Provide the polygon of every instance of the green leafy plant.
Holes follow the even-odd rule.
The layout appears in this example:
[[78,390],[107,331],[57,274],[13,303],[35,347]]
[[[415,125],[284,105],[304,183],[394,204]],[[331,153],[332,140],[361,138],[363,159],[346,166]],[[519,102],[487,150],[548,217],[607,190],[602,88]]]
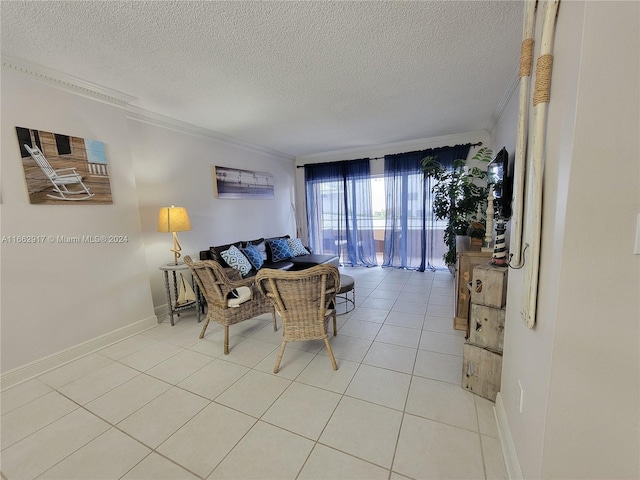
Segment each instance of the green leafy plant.
[[[456,235],[467,235],[472,219],[478,208],[486,203],[488,189],[486,185],[487,171],[476,166],[468,167],[464,159],[454,160],[452,169],[447,169],[438,162],[436,157],[425,157],[422,161],[422,168],[425,176],[433,179],[432,193],[434,194],[433,211],[436,218],[447,222],[444,232],[444,241],[448,248],[443,258],[448,267],[456,264]],[[474,156],[472,160],[487,164],[491,161],[493,154],[491,149],[483,146]]]
[[484,238],[485,234],[485,226],[484,222],[478,221],[474,221],[469,224],[466,232],[470,237],[475,238]]

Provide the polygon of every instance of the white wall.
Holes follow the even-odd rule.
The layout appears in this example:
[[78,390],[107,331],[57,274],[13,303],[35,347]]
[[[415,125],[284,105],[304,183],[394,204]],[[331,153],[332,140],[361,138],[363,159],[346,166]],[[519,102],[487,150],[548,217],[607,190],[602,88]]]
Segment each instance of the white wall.
[[[138,202],[132,170],[125,113],[121,108],[93,100],[55,88],[25,75],[2,68],[1,138],[2,192],[1,232],[3,236],[22,235],[126,235],[129,242],[118,244],[24,244],[2,243],[1,255],[2,294],[1,305],[2,339],[2,373],[7,372],[137,322],[156,321],[152,305],[138,210]],[[33,205],[29,202],[15,126],[19,126],[99,140],[105,143],[110,170],[113,205]]]
[[[258,238],[288,234],[294,236],[296,232],[294,209],[295,199],[295,170],[292,159],[242,147],[210,137],[167,128],[130,118],[128,124],[136,185],[140,207],[143,239],[146,247],[147,265],[156,313],[162,316],[166,306],[166,296],[159,266],[173,260],[173,253],[168,250],[173,247],[172,234],[157,232],[158,209],[172,204],[187,208],[193,230],[177,233],[184,253],[197,259],[200,250],[206,250],[211,246]],[[273,199],[214,199],[212,169],[214,165],[233,167],[271,173],[274,177],[275,194]]]
[[[2,68],[2,212],[1,235],[127,235],[128,243],[115,245],[101,244],[1,244],[2,388],[105,344],[165,320],[166,296],[159,266],[173,259],[171,234],[156,232],[158,208],[172,204],[187,207],[193,230],[178,234],[184,253],[197,258],[200,250],[232,241],[285,234],[295,235],[295,171],[293,159],[246,145],[227,142],[212,133],[153,115],[146,117],[140,111],[122,104],[99,101],[101,96],[65,85],[59,89],[54,79],[39,81],[32,75]],[[105,143],[110,170],[113,205],[30,205],[14,126],[20,126],[99,140]],[[244,168],[274,174],[275,198],[266,200],[227,200],[213,198],[212,165]]]
[[[639,328],[640,256],[632,254],[636,215],[640,210],[639,116],[640,94],[639,4],[635,2],[562,2],[556,32],[546,155],[543,229],[537,323],[533,330],[527,329],[520,317],[520,305],[523,292],[523,272],[510,269],[501,393],[506,418],[523,478],[639,478],[640,349]],[[515,136],[514,112],[518,108],[515,94],[493,134],[494,144],[506,143]],[[524,389],[523,412],[519,411],[519,380]]]

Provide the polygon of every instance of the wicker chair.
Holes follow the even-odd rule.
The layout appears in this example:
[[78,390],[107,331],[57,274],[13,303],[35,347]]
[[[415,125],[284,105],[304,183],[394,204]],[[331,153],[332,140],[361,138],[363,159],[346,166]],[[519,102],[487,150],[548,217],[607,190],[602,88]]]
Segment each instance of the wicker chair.
[[[229,354],[229,326],[255,317],[265,313],[271,313],[273,318],[275,332],[277,328],[276,318],[274,309],[270,302],[257,292],[254,283],[254,278],[242,279],[239,273],[232,268],[224,268],[217,262],[209,260],[194,262],[190,256],[184,256],[184,263],[189,266],[199,288],[207,303],[207,313],[206,320],[199,337],[203,338],[208,325],[211,320],[224,326],[224,354]],[[231,291],[243,287],[250,289],[250,299],[238,305],[233,305],[238,303],[228,298]]]
[[293,341],[324,340],[334,370],[338,369],[335,358],[328,339],[328,322],[332,317],[333,321],[334,336],[336,332],[335,296],[339,287],[340,279],[338,268],[330,264],[323,264],[299,271],[288,271],[269,269],[261,269],[256,276],[256,285],[259,291],[269,299],[282,319],[283,331],[283,338],[274,369],[274,373],[278,373],[281,361],[287,342]]

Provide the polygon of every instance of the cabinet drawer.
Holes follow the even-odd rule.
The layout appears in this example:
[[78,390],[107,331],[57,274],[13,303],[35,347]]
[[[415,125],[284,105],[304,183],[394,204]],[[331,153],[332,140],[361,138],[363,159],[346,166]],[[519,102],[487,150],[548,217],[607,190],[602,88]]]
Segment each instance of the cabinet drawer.
[[478,265],[473,270],[473,276],[471,292],[471,302],[474,303],[496,308],[503,308],[506,303],[507,277],[508,273],[508,267],[498,267],[491,265]]
[[468,343],[492,350],[498,353],[502,353],[503,349],[503,345],[505,316],[505,310],[483,306],[484,305],[471,304],[470,323]]
[[502,355],[465,342],[463,349],[463,358],[462,387],[471,392],[495,402],[497,393],[500,389],[502,362]]

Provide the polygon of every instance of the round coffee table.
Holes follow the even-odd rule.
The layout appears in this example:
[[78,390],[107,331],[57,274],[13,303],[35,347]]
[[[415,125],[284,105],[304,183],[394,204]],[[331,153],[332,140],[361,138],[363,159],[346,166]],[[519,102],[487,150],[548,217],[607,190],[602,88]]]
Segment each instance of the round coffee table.
[[[344,274],[340,274],[340,286],[336,295],[336,313],[340,315],[348,313],[355,309],[355,281],[353,277]],[[341,306],[344,305],[344,311],[341,311]],[[349,293],[351,293],[351,298],[349,298]]]

